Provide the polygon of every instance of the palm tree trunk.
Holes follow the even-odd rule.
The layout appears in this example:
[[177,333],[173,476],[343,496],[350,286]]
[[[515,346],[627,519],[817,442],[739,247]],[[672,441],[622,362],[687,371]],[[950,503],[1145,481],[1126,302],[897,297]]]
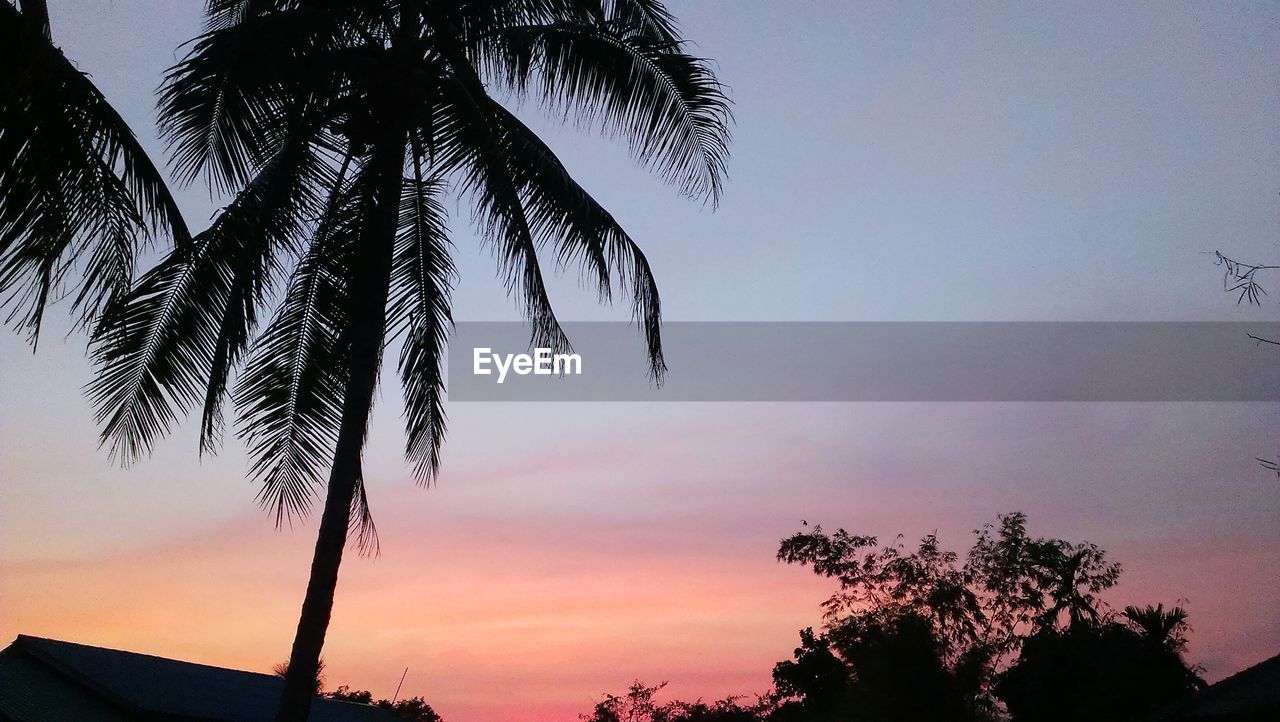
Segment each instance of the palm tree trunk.
[[405,146],[403,132],[390,132],[374,151],[371,161],[378,174],[372,199],[374,206],[361,240],[352,281],[353,308],[349,327],[351,372],[344,395],[340,428],[306,594],[291,652],[276,722],[305,722],[316,687],[317,668],[333,606],[339,568],[347,540],[353,499],[360,473],[361,456],[379,371],[385,327],[385,314],[402,183]]
[[22,13],[32,19],[43,33],[46,39],[51,39],[51,33],[49,17],[47,5],[47,0],[22,0],[20,4]]

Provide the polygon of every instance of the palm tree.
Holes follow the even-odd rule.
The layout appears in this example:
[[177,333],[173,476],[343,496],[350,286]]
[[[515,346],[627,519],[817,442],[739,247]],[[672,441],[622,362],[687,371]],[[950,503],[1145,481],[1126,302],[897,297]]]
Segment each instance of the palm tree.
[[1043,628],[1055,628],[1061,616],[1066,615],[1068,627],[1097,624],[1102,618],[1103,603],[1098,595],[1115,584],[1121,570],[1120,564],[1106,562],[1105,553],[1095,545],[1086,543],[1074,545],[1063,543],[1047,543],[1036,549],[1038,581],[1047,594],[1046,607],[1036,618],[1036,624]]
[[[325,663],[323,658],[318,660],[317,667],[316,676],[313,682],[313,694],[318,695],[323,693],[326,679],[325,681],[324,671]],[[287,678],[289,665],[287,661],[274,664],[271,671],[273,675],[282,679]]]
[[1175,606],[1166,611],[1162,603],[1155,606],[1148,605],[1142,608],[1135,606],[1126,606],[1122,613],[1123,618],[1146,640],[1158,648],[1179,654],[1186,650],[1187,634],[1190,628],[1186,609],[1180,606]]
[[688,196],[716,202],[723,179],[730,119],[728,101],[706,62],[687,54],[672,17],[658,0],[211,0],[206,30],[167,77],[160,100],[161,124],[184,182],[203,175],[218,189],[236,192],[233,200],[192,243],[164,258],[108,316],[93,345],[98,374],[90,389],[110,452],[125,464],[138,459],[186,412],[201,406],[201,452],[215,450],[222,434],[224,398],[231,396],[252,458],[250,472],[260,481],[259,500],[281,521],[307,511],[321,486],[326,490],[315,552],[277,720],[305,720],[349,531],[363,551],[377,547],[360,462],[384,347],[401,343],[398,367],[406,403],[407,457],[422,484],[435,478],[445,426],[441,358],[451,326],[450,297],[454,273],[443,199],[451,191],[470,202],[481,237],[495,249],[503,279],[527,313],[535,346],[569,349],[545,289],[538,251],[551,244],[557,264],[578,264],[605,300],[618,288],[629,293],[655,380],[663,375],[659,299],[648,261],[623,228],[575,181],[548,146],[498,101],[529,99],[627,140],[634,156]]
[[21,8],[0,0],[0,131],[0,292],[8,323],[27,332],[34,347],[49,303],[67,294],[73,311],[84,326],[90,326],[112,302],[128,292],[138,249],[154,237],[168,237],[182,245],[190,242],[188,231],[164,181],[126,124],[91,81],[53,44],[45,0],[23,0]]

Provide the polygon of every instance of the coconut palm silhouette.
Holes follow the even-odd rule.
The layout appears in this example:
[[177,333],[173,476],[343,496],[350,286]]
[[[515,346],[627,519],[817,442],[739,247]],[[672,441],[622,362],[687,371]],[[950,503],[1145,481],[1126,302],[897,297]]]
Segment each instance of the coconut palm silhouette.
[[658,292],[646,258],[622,226],[576,182],[547,145],[494,97],[530,100],[626,140],[635,158],[688,196],[715,203],[723,183],[730,119],[728,100],[706,62],[686,53],[672,16],[654,0],[400,0],[212,0],[205,31],[167,77],[160,100],[161,126],[182,181],[201,177],[236,197],[195,240],[161,260],[108,315],[92,346],[98,374],[90,389],[110,452],[126,464],[139,458],[189,410],[201,407],[201,450],[214,450],[222,436],[224,398],[233,399],[263,504],[274,510],[277,524],[307,509],[321,489],[325,498],[308,586],[286,674],[278,720],[305,720],[330,615],[340,563],[351,529],[364,551],[377,546],[360,463],[384,347],[400,342],[398,365],[406,404],[407,458],[424,484],[436,475],[445,425],[441,360],[451,326],[450,296],[454,275],[444,200],[452,192],[470,203],[481,237],[495,248],[502,276],[527,313],[534,345],[565,352],[570,347],[548,299],[538,249],[551,245],[557,264],[578,264],[605,300],[619,288],[630,296],[655,379],[664,374]]

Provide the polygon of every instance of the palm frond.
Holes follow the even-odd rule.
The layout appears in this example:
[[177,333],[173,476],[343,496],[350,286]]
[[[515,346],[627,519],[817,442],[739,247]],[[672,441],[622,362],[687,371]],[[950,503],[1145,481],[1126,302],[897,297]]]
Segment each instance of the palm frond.
[[724,178],[732,116],[729,99],[706,61],[684,53],[679,41],[666,41],[619,24],[562,23],[547,25],[503,28],[476,42],[470,49],[477,66],[521,96],[532,94],[558,113],[600,126],[606,133],[625,137],[635,158],[688,196],[718,202]]
[[207,378],[201,423],[200,444],[202,452],[212,452],[221,440],[223,425],[223,406],[229,374],[236,366],[258,323],[258,308],[277,284],[286,269],[281,259],[296,256],[302,238],[313,226],[312,220],[320,208],[320,192],[325,186],[339,187],[344,179],[349,159],[341,165],[335,176],[326,153],[310,142],[313,129],[303,126],[281,149],[206,233],[222,235],[235,239],[236,251],[226,259],[233,262],[226,303],[223,309]]
[[239,429],[249,448],[252,475],[260,480],[259,503],[274,512],[277,525],[307,511],[332,457],[341,420],[343,394],[350,372],[345,336],[351,304],[347,269],[355,254],[365,208],[364,173],[357,171],[321,220],[308,250],[293,272],[290,286],[273,320],[252,344],[244,374],[239,378],[233,399],[239,412]]
[[[135,257],[142,243],[156,235],[170,236],[179,246],[189,243],[189,233],[162,177],[125,123],[96,88],[49,40],[41,23],[17,11],[11,3],[0,3],[0,65],[7,69],[0,77],[0,287],[8,293],[3,303],[10,307],[9,322],[30,330],[35,340],[46,304],[67,291],[74,294],[73,310],[84,324],[93,321],[113,299],[124,293],[133,279]],[[72,284],[67,282],[76,270],[83,271]]]
[[495,245],[502,275],[509,290],[518,295],[530,324],[533,346],[551,348],[556,353],[569,352],[571,346],[553,310],[543,277],[537,253],[537,243],[517,185],[511,177],[498,135],[489,118],[482,110],[485,104],[480,98],[483,91],[478,82],[453,81],[442,84],[439,94],[441,102],[433,130],[444,149],[438,159],[440,167],[461,174],[460,190],[475,201],[475,218],[485,238]]
[[109,446],[111,457],[126,466],[147,455],[158,437],[167,433],[177,418],[195,403],[203,386],[218,324],[210,300],[225,297],[227,280],[218,252],[205,240],[185,252],[175,252],[142,277],[126,299],[111,311],[95,332],[91,347],[96,374],[87,391],[102,430],[101,443]]
[[205,12],[207,31],[222,30],[233,27],[252,17],[274,10],[282,9],[290,4],[288,0],[207,0]]
[[1180,606],[1175,606],[1167,611],[1162,603],[1155,606],[1148,605],[1142,608],[1135,606],[1126,606],[1121,615],[1133,628],[1153,643],[1178,652],[1183,651],[1187,643],[1186,635],[1189,630],[1189,616],[1187,610]]
[[380,542],[370,506],[362,468],[358,468],[356,478],[356,485],[352,500],[351,517],[354,521],[354,538],[356,547],[359,554],[367,557],[371,556],[375,557],[380,554]]
[[612,215],[578,184],[551,149],[531,130],[500,104],[489,99],[487,110],[494,125],[501,133],[500,142],[508,162],[508,171],[521,192],[531,225],[539,236],[551,239],[557,246],[557,256],[562,265],[578,261],[584,272],[592,275],[602,300],[610,300],[614,282],[627,291],[631,298],[633,317],[645,335],[651,376],[660,384],[666,370],[661,341],[661,306],[657,286],[647,259],[639,247]]
[[559,22],[606,22],[605,8],[601,0],[463,0],[457,4],[435,3],[425,6],[426,23],[438,33],[446,33],[464,42],[468,39],[481,38],[505,27],[549,24]]
[[679,29],[675,18],[660,0],[608,0],[607,4],[606,17],[611,21],[652,39],[669,44],[679,43],[681,39]]
[[342,94],[342,55],[346,50],[343,24],[326,13],[305,8],[251,15],[234,4],[226,12],[240,20],[209,31],[196,40],[189,54],[167,72],[159,103],[160,129],[169,144],[174,169],[182,182],[189,182],[203,172],[215,188],[225,191],[241,188],[279,148],[292,125],[315,98],[329,102]]
[[[706,61],[685,53],[674,19],[659,0],[465,0],[455,3],[351,3],[340,0],[208,0],[208,28],[167,76],[160,99],[161,127],[182,180],[205,174],[216,188],[240,191],[207,231],[145,275],[129,295],[80,293],[75,304],[103,315],[94,349],[100,375],[90,390],[114,455],[135,460],[189,408],[203,401],[201,450],[213,449],[221,435],[224,398],[240,366],[232,397],[261,502],[280,524],[309,509],[330,468],[346,412],[343,451],[366,420],[358,402],[375,382],[386,337],[403,341],[398,367],[406,399],[407,458],[424,484],[437,475],[446,422],[442,362],[452,325],[450,298],[455,278],[442,198],[452,188],[471,202],[482,240],[493,249],[502,279],[529,319],[533,345],[562,353],[571,349],[550,301],[540,258],[552,247],[558,267],[576,265],[605,301],[623,292],[646,337],[651,373],[662,381],[661,304],[648,260],[619,223],[576,181],[548,146],[487,93],[486,81],[539,100],[554,111],[627,139],[637,159],[687,195],[719,201],[732,119],[728,100]],[[22,197],[1,223],[41,223],[40,244],[27,244],[19,256],[30,294],[43,300],[71,270],[63,258],[80,257],[89,286],[111,288],[131,270],[130,228],[155,223],[141,204],[135,213],[99,214],[93,232],[105,245],[85,247],[81,229],[57,224],[84,211],[48,213],[55,203],[118,204],[135,189],[103,180],[111,162],[58,183],[98,184],[101,192]],[[364,553],[376,553],[377,540],[362,474],[358,470],[349,537]],[[0,157],[21,157],[27,146],[0,132]],[[413,147],[411,179],[402,177],[404,131]],[[258,323],[269,301],[279,301],[264,329]]]
[[299,132],[185,251],[176,251],[142,277],[135,288],[105,314],[92,335],[91,347],[97,373],[88,390],[112,457],[128,465],[148,453],[157,438],[162,435],[204,395],[200,445],[203,451],[212,451],[221,435],[221,407],[227,379],[257,324],[258,308],[268,298],[283,269],[283,258],[293,254],[315,211],[317,190],[331,174],[326,159]]
[[402,197],[388,308],[390,334],[405,336],[398,364],[404,393],[407,433],[406,456],[420,482],[429,483],[438,473],[440,450],[445,431],[444,379],[441,367],[452,323],[450,296],[456,272],[452,262],[445,223],[446,213],[440,197],[446,189],[442,181],[422,178],[420,162],[415,152],[415,177],[406,182]]

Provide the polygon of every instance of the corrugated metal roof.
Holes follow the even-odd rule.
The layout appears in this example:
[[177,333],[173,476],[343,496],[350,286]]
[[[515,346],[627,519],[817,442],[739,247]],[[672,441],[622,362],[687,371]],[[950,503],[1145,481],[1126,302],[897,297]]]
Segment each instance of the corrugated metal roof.
[[[216,722],[268,722],[273,719],[283,681],[275,676],[174,660],[154,656],[22,635],[3,653],[10,656],[16,649],[62,675],[60,680],[48,675],[41,677],[30,666],[14,665],[29,675],[35,691],[26,693],[25,705],[51,704],[57,694],[56,684],[70,682],[128,711],[128,717],[139,716],[164,720],[184,720]],[[399,719],[392,711],[362,705],[317,698],[313,701],[310,722],[389,722]],[[0,699],[18,699],[18,691],[4,689],[11,686],[6,674],[0,678]],[[82,719],[78,716],[63,717],[51,715],[32,719]],[[16,719],[21,719],[0,706],[0,710]],[[85,719],[114,719],[103,715]],[[41,688],[49,690],[47,696],[40,693]]]
[[13,720],[17,722],[46,722],[52,720],[83,720],[87,722],[129,722],[134,719],[83,687],[15,646],[0,651],[0,719]]

